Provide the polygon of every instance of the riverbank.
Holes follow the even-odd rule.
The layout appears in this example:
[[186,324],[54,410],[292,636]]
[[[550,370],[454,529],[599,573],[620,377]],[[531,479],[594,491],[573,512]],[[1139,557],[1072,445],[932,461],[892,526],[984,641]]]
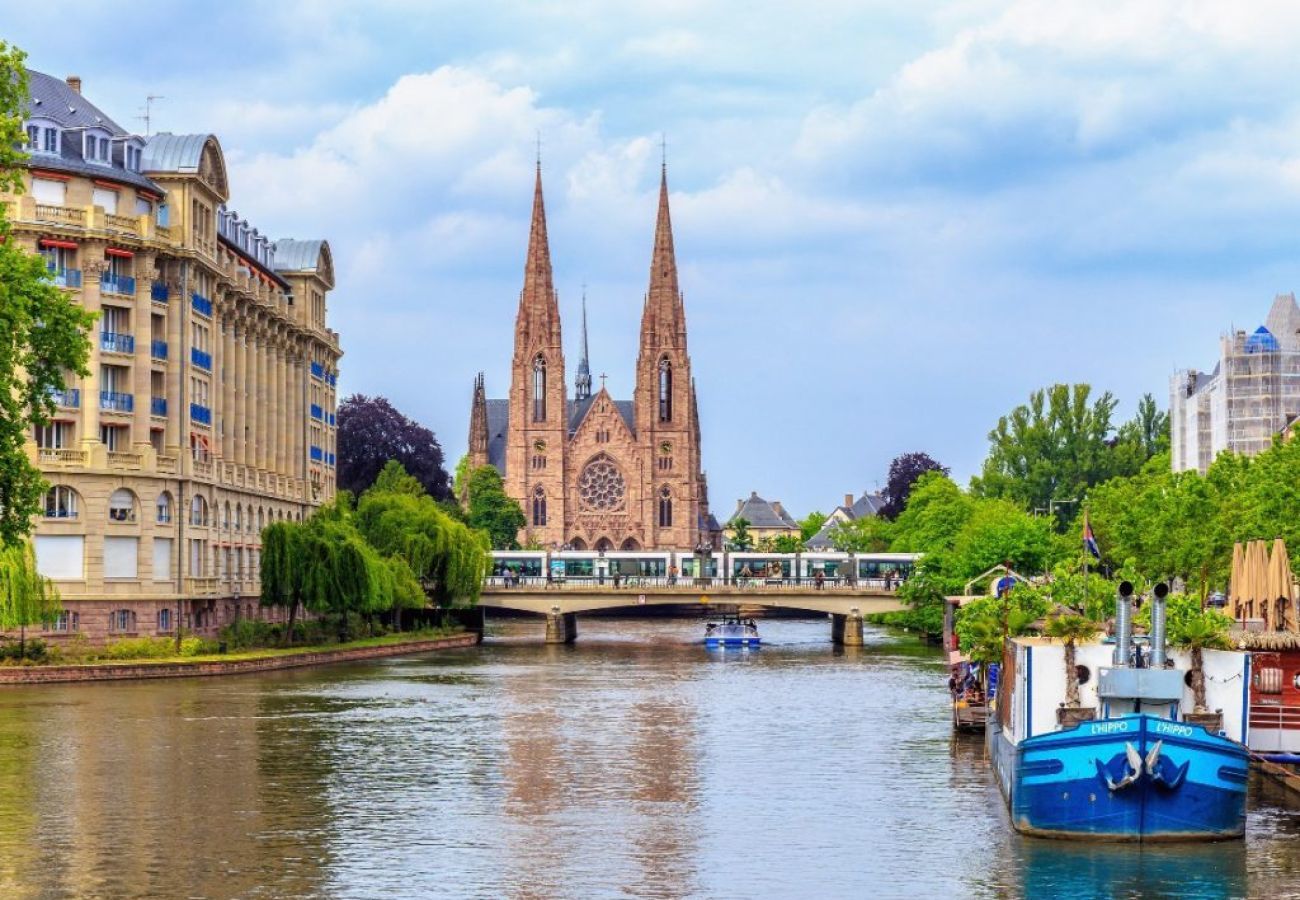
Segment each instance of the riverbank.
[[0,667],[0,684],[34,684],[230,675],[309,666],[315,666],[471,646],[481,639],[477,633],[467,632],[448,636],[430,637],[407,637],[400,634],[356,641],[343,645],[259,649],[234,653],[144,660],[104,661],[79,664]]

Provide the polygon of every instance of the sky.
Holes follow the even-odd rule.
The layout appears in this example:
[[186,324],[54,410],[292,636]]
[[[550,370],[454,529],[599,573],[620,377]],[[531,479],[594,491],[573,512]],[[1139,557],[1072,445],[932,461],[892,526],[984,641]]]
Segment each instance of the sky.
[[[1169,378],[1178,367],[1212,368],[1221,332],[1258,326],[1274,297],[1300,284],[1296,231],[1300,192],[1300,5],[1293,2],[886,0],[661,0],[655,3],[386,0],[227,0],[219,5],[140,0],[81,4],[55,28],[42,4],[0,0],[0,37],[27,50],[32,69],[83,77],[85,95],[129,129],[152,93],[154,131],[216,133],[228,158],[233,208],[271,236],[329,239],[338,272],[328,316],[344,347],[339,390],[383,395],[437,433],[451,464],[464,452],[473,375],[483,369],[490,396],[506,396],[539,133],[547,208],[570,380],[576,368],[582,286],[588,297],[592,366],[616,396],[631,396],[641,306],[647,283],[663,140],[712,505],[723,516],[753,490],[800,514],[881,484],[895,454],[924,449],[964,481],[979,470],[996,420],[1045,384],[1080,381],[1114,393],[1126,418],[1144,392],[1168,406]],[[105,40],[133,22],[133,39]]]

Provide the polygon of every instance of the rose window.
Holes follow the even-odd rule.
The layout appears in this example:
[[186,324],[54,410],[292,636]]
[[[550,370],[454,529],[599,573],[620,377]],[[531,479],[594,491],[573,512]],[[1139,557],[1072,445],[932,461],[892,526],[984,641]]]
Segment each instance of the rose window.
[[583,506],[590,509],[608,511],[621,509],[624,504],[626,488],[623,476],[612,460],[606,457],[599,457],[586,466],[580,477],[578,485],[579,497]]

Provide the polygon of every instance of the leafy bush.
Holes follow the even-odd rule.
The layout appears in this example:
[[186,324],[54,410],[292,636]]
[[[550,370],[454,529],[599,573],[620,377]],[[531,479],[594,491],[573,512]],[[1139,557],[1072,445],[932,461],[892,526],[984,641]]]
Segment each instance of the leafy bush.
[[47,662],[48,647],[44,641],[34,638],[26,640],[25,647],[17,638],[0,638],[0,665],[15,664],[33,664]]

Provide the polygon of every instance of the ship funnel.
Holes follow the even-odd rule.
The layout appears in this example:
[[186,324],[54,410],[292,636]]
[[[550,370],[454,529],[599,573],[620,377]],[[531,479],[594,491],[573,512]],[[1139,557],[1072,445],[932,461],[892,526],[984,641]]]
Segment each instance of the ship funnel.
[[1151,647],[1151,668],[1163,668],[1167,663],[1167,617],[1166,600],[1170,587],[1165,583],[1161,582],[1155,586],[1153,592],[1154,596],[1151,609],[1151,629],[1150,633]]
[[1116,604],[1115,629],[1115,646],[1113,658],[1113,666],[1121,668],[1129,667],[1132,653],[1132,597],[1134,589],[1130,582],[1124,580],[1119,587],[1119,594]]

